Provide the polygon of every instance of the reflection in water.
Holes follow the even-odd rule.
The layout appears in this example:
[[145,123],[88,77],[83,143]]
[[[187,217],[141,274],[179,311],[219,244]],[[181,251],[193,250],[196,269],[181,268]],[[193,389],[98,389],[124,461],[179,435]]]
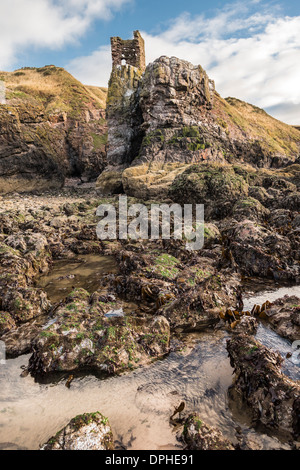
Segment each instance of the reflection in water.
[[[219,331],[187,335],[187,350],[171,353],[166,359],[129,374],[104,380],[91,376],[75,378],[69,390],[65,386],[66,377],[56,384],[46,385],[36,383],[32,377],[20,378],[21,366],[28,363],[29,355],[7,361],[6,365],[0,368],[0,441],[2,448],[23,448],[36,449],[65,425],[72,418],[81,413],[99,411],[109,417],[118,447],[133,449],[177,449],[181,445],[176,439],[176,433],[169,420],[175,409],[183,400],[186,404],[185,414],[196,410],[208,424],[219,427],[225,436],[236,442],[236,427],[240,426],[240,432],[255,436],[255,431],[248,429],[249,425],[241,414],[229,408],[227,394],[228,388],[232,383],[232,371],[226,350],[227,333]],[[263,343],[284,353],[289,344],[280,338],[267,327],[261,325],[257,336]],[[278,446],[277,439],[259,434],[259,440],[263,448],[267,449]],[[256,303],[264,303],[256,297],[249,299],[249,308]],[[270,294],[264,293],[262,299],[271,301]],[[296,372],[287,367],[291,376],[295,377]],[[289,294],[297,294],[296,288]]]
[[[256,338],[267,347],[280,353],[285,360],[282,367],[283,372],[291,378],[295,380],[300,380],[300,370],[299,365],[293,364],[292,360],[286,358],[287,354],[292,352],[291,343],[290,341],[279,336],[276,332],[272,330],[271,326],[265,322],[260,322]],[[273,302],[280,298],[284,297],[286,295],[300,297],[300,286],[294,286],[292,287],[284,287],[277,289],[271,288],[266,291],[257,293],[253,296],[249,297],[244,300],[244,310],[251,310],[255,304],[262,305],[267,300]]]
[[82,255],[75,260],[62,260],[54,261],[53,267],[49,274],[40,278],[37,285],[45,291],[52,302],[58,302],[65,297],[75,288],[83,288],[92,293],[96,291],[99,287],[101,278],[104,274],[117,273],[117,265],[114,257],[95,255]]
[[8,366],[0,369],[1,382],[5,385],[0,390],[0,409],[1,417],[0,442],[13,442],[19,446],[30,448],[36,448],[54,434],[73,417],[80,413],[99,411],[109,417],[117,441],[126,448],[129,444],[131,449],[176,449],[179,445],[169,419],[177,405],[184,400],[189,410],[198,409],[206,422],[223,427],[229,435],[233,435],[234,426],[226,402],[227,390],[232,381],[232,371],[225,350],[225,339],[223,333],[212,334],[203,334],[193,350],[187,354],[173,353],[165,360],[157,362],[149,367],[138,370],[130,374],[105,380],[101,380],[91,376],[75,379],[69,391],[65,386],[65,380],[53,386],[37,384],[30,376],[24,379],[19,378],[20,366],[28,361],[29,356],[6,362]]
[[[269,289],[258,292],[254,294],[248,295],[244,298],[244,310],[251,310],[254,304],[261,305],[267,300],[274,303],[278,299],[284,297],[285,295],[294,296],[298,296],[300,299],[300,286],[294,286],[282,287],[278,288],[271,285]],[[255,291],[255,286],[251,286],[254,288]]]

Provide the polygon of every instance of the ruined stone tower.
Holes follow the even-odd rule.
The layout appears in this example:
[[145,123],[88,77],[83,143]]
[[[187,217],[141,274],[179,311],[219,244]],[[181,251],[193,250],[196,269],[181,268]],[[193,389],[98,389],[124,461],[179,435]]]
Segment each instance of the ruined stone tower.
[[110,181],[110,186],[114,186],[114,191],[119,191],[122,186],[120,168],[124,169],[129,166],[138,154],[144,134],[141,130],[142,116],[137,96],[137,92],[144,72],[146,67],[145,58],[145,44],[143,39],[138,31],[134,31],[134,39],[130,40],[123,40],[119,37],[111,37],[112,63],[112,70],[109,82],[106,111],[108,124],[108,135],[107,158],[108,166],[103,176],[103,179],[108,178]]
[[134,40],[123,40],[119,37],[111,37],[111,48],[112,52],[113,68],[122,65],[130,65],[144,71],[146,66],[145,59],[145,44],[143,39],[139,31],[134,31]]

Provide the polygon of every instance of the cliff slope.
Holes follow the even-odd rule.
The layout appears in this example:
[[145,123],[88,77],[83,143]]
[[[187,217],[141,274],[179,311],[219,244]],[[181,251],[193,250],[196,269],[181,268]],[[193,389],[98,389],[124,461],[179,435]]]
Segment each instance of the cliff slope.
[[63,69],[51,65],[39,69],[27,68],[9,73],[0,71],[0,78],[6,85],[6,105],[0,105],[0,193],[18,192],[61,187],[66,176],[78,176],[86,180],[95,179],[102,172],[106,164],[106,150],[107,130],[105,118],[106,89],[84,86]]

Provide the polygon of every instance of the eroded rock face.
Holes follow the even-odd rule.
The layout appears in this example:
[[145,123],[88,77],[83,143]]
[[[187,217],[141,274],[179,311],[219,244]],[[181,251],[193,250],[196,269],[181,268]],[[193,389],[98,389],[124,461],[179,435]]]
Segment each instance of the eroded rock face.
[[139,127],[141,123],[141,117],[136,95],[142,73],[141,69],[131,66],[118,66],[113,69],[110,80],[107,103],[107,115],[109,132],[108,135],[108,151],[107,155],[108,163],[114,166],[130,164],[137,154],[134,153],[135,143],[138,138],[139,131]]
[[[62,69],[54,67],[46,67],[42,69],[28,69],[14,73],[2,73],[1,77],[6,87],[6,104],[0,105],[0,193],[39,191],[62,187],[66,176],[79,176],[84,180],[95,180],[103,170],[106,164],[106,152],[107,130],[105,119],[105,91],[96,88],[92,91],[80,83]],[[103,93],[103,102],[98,98],[97,93]]]
[[104,417],[101,413],[98,412],[94,413],[90,413],[78,416],[71,420],[69,424],[60,431],[45,444],[41,446],[40,450],[52,451],[63,450],[63,451],[72,450],[78,451],[91,450],[97,451],[102,450],[106,451],[114,449],[114,443],[111,428],[108,419]]
[[[118,303],[111,303],[104,297],[95,293],[92,297],[82,289],[76,289],[67,299],[64,305],[57,310],[55,320],[51,325],[40,333],[35,342],[33,355],[30,360],[30,371],[35,374],[40,373],[44,374],[57,371],[71,371],[83,369],[88,369],[111,374],[134,368],[150,362],[155,358],[162,357],[169,352],[170,334],[170,326],[166,319],[158,316],[153,319],[136,318],[117,314],[122,308]],[[112,309],[116,314],[112,315]]]
[[[208,77],[206,73],[201,66],[195,66],[188,62],[171,56],[171,58],[163,56],[156,60],[147,67],[142,83],[140,96],[145,126],[151,131],[156,129],[168,127],[166,124],[172,127],[179,128],[184,125],[197,125],[196,117],[200,115],[202,106],[209,110],[212,109],[214,98],[214,83]],[[177,112],[181,109],[182,113]],[[172,120],[175,116],[175,122]]]
[[189,416],[185,422],[184,426],[184,430],[182,434],[182,438],[186,445],[186,450],[215,451],[226,451],[235,450],[234,446],[226,439],[224,437],[220,431],[205,424],[197,414],[194,414]]
[[281,367],[282,359],[279,353],[272,352],[250,337],[243,335],[239,335],[232,338],[227,344],[227,348],[230,358],[232,367],[234,367],[236,375],[234,386],[234,390],[236,394],[236,399],[241,399],[248,405],[252,413],[254,423],[260,423],[273,430],[298,437],[300,432],[300,422],[299,418],[300,402],[300,388],[298,383],[291,380],[281,373]]
[[[232,163],[249,164],[253,167],[279,168],[295,162],[299,155],[299,131],[290,126],[274,121],[264,111],[235,99],[223,100],[215,90],[213,82],[202,68],[173,57],[161,57],[148,65],[143,76],[140,69],[129,66],[114,66],[110,81],[108,106],[109,126],[108,161],[110,172],[115,172],[114,181],[119,174],[119,180],[127,194],[144,199],[155,198],[166,198],[173,181],[193,164],[214,163],[220,165]],[[100,191],[109,193],[108,175],[112,181],[112,173],[99,177],[98,186]],[[119,190],[121,186],[113,184],[110,191]],[[284,147],[288,140],[289,148]]]
[[122,174],[125,168],[137,157],[143,133],[140,128],[142,121],[142,117],[138,97],[138,88],[143,71],[137,67],[120,65],[113,68],[110,79],[107,102],[108,139],[107,158],[108,166],[98,179],[97,186],[102,194],[118,194],[123,192],[123,187]]

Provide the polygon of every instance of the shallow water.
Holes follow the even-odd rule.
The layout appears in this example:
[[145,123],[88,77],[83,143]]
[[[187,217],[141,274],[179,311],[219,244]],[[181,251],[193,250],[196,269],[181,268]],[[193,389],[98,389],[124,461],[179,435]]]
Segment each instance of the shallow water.
[[[261,305],[267,300],[274,303],[278,299],[283,297],[286,295],[292,296],[296,296],[300,298],[300,286],[288,286],[278,287],[278,285],[270,283],[270,287],[266,289],[261,290],[261,285],[250,284],[251,288],[252,286],[253,293],[249,293],[244,296],[244,311],[251,310],[254,304]],[[256,293],[256,289],[260,289],[257,291]]]
[[[280,353],[284,359],[284,362],[282,368],[283,372],[294,380],[300,380],[300,369],[299,365],[295,365],[290,359],[286,359],[287,354],[292,352],[291,343],[290,341],[279,336],[276,332],[272,330],[271,326],[265,322],[260,322],[256,338],[267,347]],[[284,297],[286,295],[300,297],[300,286],[287,286],[279,288],[275,286],[271,287],[267,290],[262,292],[258,292],[254,295],[245,297],[244,302],[244,307],[245,311],[252,309],[255,304],[262,305],[267,300],[273,302],[280,298]]]
[[[219,331],[187,335],[187,348],[181,352],[173,352],[165,359],[126,375],[103,380],[90,376],[75,379],[69,390],[65,386],[66,377],[56,384],[46,385],[36,383],[32,377],[20,378],[21,366],[28,363],[29,355],[7,361],[6,366],[0,366],[0,448],[6,449],[17,448],[36,449],[66,424],[72,418],[81,413],[100,411],[109,418],[115,436],[117,448],[138,449],[174,449],[181,447],[176,438],[176,430],[169,420],[176,406],[184,400],[186,404],[185,414],[196,410],[208,424],[219,427],[225,435],[236,442],[236,426],[241,427],[240,432],[253,437],[258,436],[263,449],[280,447],[277,438],[257,433],[249,427],[249,423],[240,411],[229,407],[228,398],[228,388],[232,383],[232,371],[226,350],[227,333]],[[290,349],[290,343],[281,338],[269,328],[261,324],[258,334],[258,339],[268,346],[280,351],[285,356]],[[247,300],[250,309],[254,304],[281,297],[283,292],[268,292],[262,294],[262,301],[258,301],[258,293]],[[284,366],[287,373],[294,378],[299,378],[299,370],[287,359]],[[294,287],[287,293],[300,296],[300,287]]]
[[53,266],[49,274],[41,277],[37,282],[37,286],[43,289],[47,294],[49,299],[54,303],[59,301],[66,296],[75,288],[80,287],[85,289],[91,293],[95,292],[98,288],[100,284],[100,280],[103,275],[118,272],[117,264],[114,258],[115,257],[94,254],[90,255],[82,255],[75,260],[62,260],[54,261]]

